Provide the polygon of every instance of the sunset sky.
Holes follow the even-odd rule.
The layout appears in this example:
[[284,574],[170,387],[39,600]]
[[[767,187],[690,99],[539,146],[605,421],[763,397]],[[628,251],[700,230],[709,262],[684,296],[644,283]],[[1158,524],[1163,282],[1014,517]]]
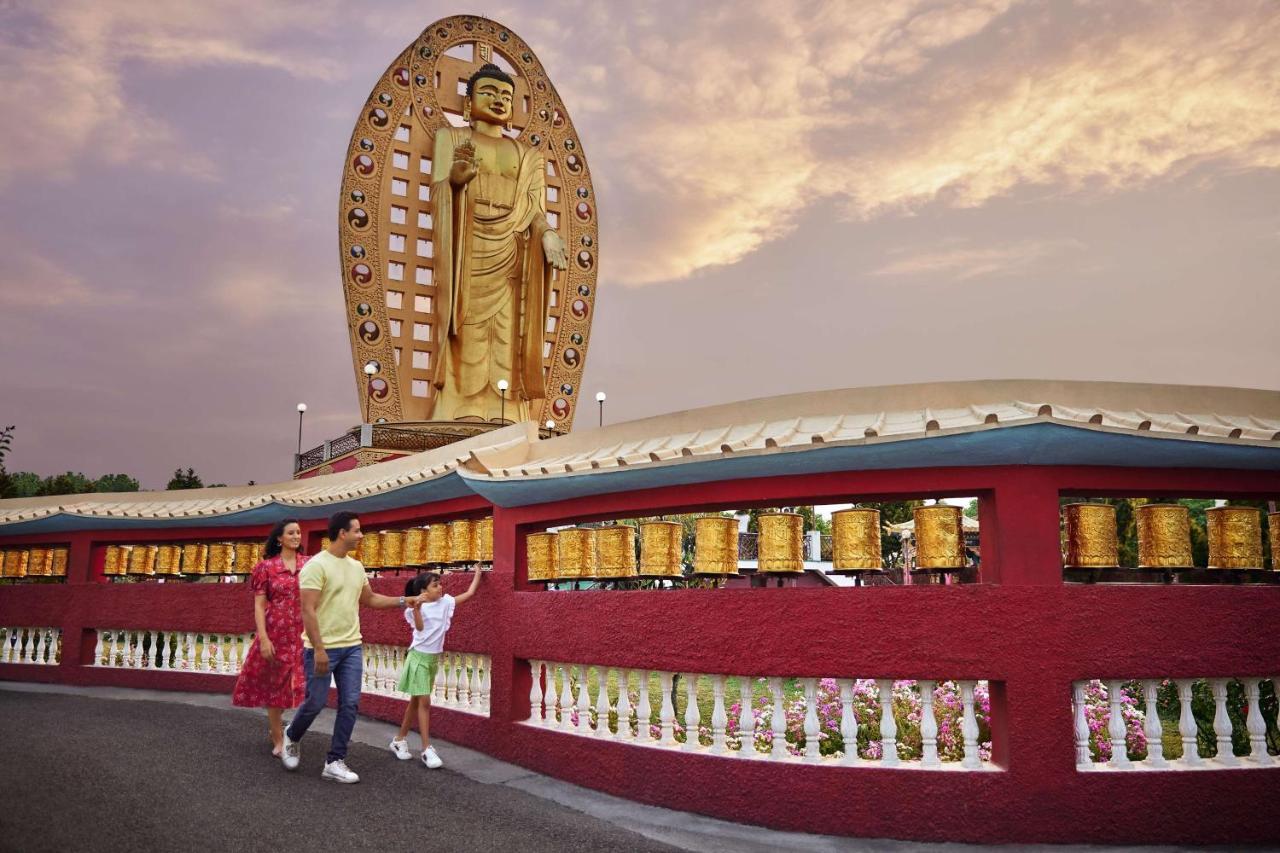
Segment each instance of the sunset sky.
[[607,390],[610,421],[741,399],[814,389],[975,378],[1103,379],[1280,388],[1280,4],[1273,2],[1048,2],[1044,0],[849,2],[496,2],[477,8],[430,2],[136,2],[21,0],[0,4],[0,425],[18,424],[9,471],[127,473],[158,489],[176,467],[193,467],[209,482],[279,481],[290,476],[298,401],[308,403],[304,446],[312,446],[360,421],[336,253],[339,180],[351,129],[376,79],[428,23],[453,13],[479,12],[507,24],[533,46],[569,108],[593,172],[601,222],[599,298],[582,396]]

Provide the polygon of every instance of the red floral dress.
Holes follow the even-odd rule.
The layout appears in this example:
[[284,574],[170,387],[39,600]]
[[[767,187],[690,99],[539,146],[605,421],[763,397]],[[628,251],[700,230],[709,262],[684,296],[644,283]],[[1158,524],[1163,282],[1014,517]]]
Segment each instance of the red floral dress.
[[[297,707],[305,696],[305,681],[302,659],[302,624],[298,574],[287,570],[280,555],[259,562],[253,570],[250,583],[254,595],[265,595],[267,599],[265,618],[267,634],[274,648],[274,661],[266,661],[259,652],[259,642],[255,635],[235,686],[232,699],[234,705],[248,707],[289,708]],[[296,568],[299,573],[308,557],[300,553],[296,555]]]

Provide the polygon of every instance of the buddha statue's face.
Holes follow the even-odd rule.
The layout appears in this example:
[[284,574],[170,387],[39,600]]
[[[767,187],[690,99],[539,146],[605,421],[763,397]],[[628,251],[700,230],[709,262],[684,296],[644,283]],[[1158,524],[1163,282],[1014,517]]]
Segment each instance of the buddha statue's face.
[[490,78],[481,78],[475,81],[471,101],[471,119],[484,121],[503,126],[510,121],[513,109],[514,87],[506,82]]

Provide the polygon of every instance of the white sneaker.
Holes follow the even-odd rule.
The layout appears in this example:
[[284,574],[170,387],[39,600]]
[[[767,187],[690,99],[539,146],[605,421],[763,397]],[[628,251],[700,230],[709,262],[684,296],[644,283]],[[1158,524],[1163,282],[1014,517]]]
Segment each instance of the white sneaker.
[[398,760],[408,760],[412,758],[411,753],[407,745],[407,741],[403,739],[395,738],[390,741],[389,748],[395,755]]
[[443,762],[433,747],[429,746],[422,753],[421,759],[424,765],[430,769],[437,769],[443,766]]
[[343,760],[340,759],[335,761],[326,763],[321,775],[321,779],[335,781],[348,784],[360,782],[359,776],[348,768]]
[[283,749],[280,756],[285,769],[291,771],[296,770],[299,765],[300,759],[300,744],[290,740],[286,733],[283,743]]

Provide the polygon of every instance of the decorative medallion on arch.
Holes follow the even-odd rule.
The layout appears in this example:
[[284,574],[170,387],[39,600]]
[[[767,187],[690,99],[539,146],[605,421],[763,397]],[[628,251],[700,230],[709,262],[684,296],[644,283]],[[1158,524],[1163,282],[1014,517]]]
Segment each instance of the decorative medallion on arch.
[[[372,423],[441,420],[438,409],[448,316],[454,292],[439,273],[458,252],[441,243],[433,198],[433,160],[438,132],[448,127],[451,141],[468,126],[463,114],[467,80],[487,62],[498,66],[515,83],[511,111],[502,135],[523,145],[528,156],[543,160],[542,200],[546,226],[563,240],[566,269],[548,265],[539,299],[521,295],[515,311],[515,335],[534,330],[517,341],[517,350],[532,354],[524,361],[528,404],[522,409],[508,396],[507,420],[519,413],[567,432],[575,417],[594,313],[599,252],[598,209],[585,154],[566,107],[528,44],[507,28],[483,17],[460,15],[436,21],[389,65],[361,110],[347,151],[339,210],[340,259],[359,401]],[[538,227],[523,231],[520,252],[528,252]],[[542,254],[539,246],[522,263]],[[542,323],[531,322],[540,310]],[[533,384],[540,367],[541,383]]]

